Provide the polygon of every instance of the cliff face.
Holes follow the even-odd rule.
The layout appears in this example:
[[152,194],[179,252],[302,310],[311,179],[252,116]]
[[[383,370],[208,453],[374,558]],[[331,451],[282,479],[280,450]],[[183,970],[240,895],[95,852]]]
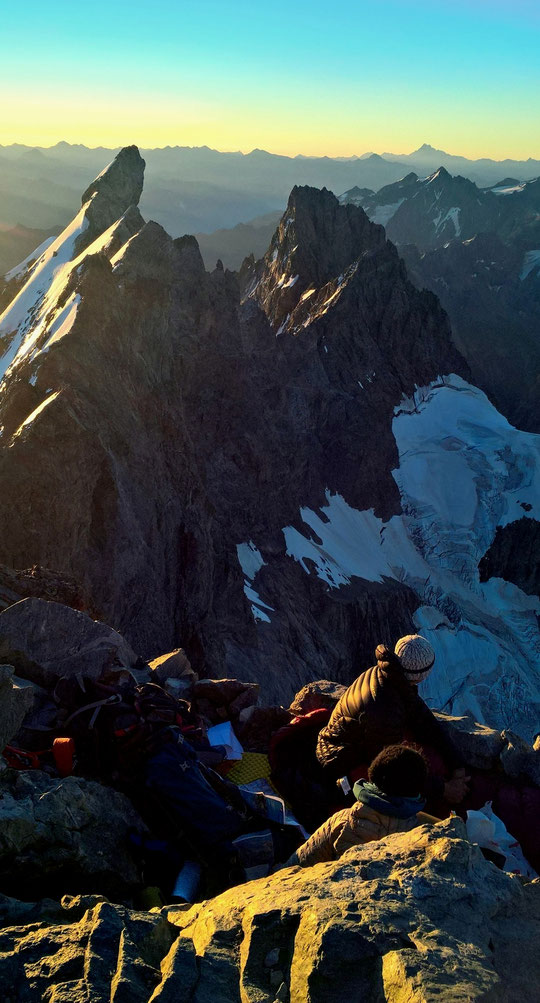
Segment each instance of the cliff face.
[[493,232],[481,233],[467,240],[455,239],[431,251],[423,253],[411,245],[401,248],[410,276],[419,288],[428,288],[439,297],[451,320],[453,334],[470,367],[473,381],[484,389],[490,398],[512,423],[520,428],[535,432],[540,429],[540,348],[537,335],[540,325],[540,254],[536,266],[537,253],[526,248],[540,244],[540,236],[525,226],[510,244]]
[[[58,238],[57,257],[37,262],[22,291],[0,320],[8,342],[0,401],[0,561],[16,569],[38,564],[75,577],[97,610],[146,658],[182,643],[197,669],[262,681],[266,698],[286,699],[307,680],[323,676],[347,681],[371,660],[375,643],[414,630],[417,607],[434,609],[421,626],[436,633],[440,613],[455,632],[464,587],[478,592],[478,561],[491,541],[500,514],[489,493],[523,481],[522,467],[495,480],[496,462],[489,453],[484,473],[490,488],[465,515],[474,521],[466,540],[467,560],[448,565],[442,550],[429,546],[434,532],[452,537],[455,516],[439,491],[426,509],[418,507],[419,472],[410,468],[406,484],[400,472],[409,456],[425,453],[423,442],[409,440],[411,427],[429,438],[433,413],[469,399],[477,422],[494,425],[477,392],[457,376],[452,387],[440,375],[468,372],[451,341],[447,318],[433,295],[413,288],[395,249],[359,207],[340,205],[330,192],[295,188],[266,257],[237,276],[219,268],[207,274],[194,238],[172,239],[125,202],[138,197],[141,165],[133,150],[89,189],[79,224]],[[466,433],[458,429],[450,449],[468,463],[473,454]],[[529,444],[520,440],[511,448],[528,456]],[[437,443],[449,436],[438,428]]]

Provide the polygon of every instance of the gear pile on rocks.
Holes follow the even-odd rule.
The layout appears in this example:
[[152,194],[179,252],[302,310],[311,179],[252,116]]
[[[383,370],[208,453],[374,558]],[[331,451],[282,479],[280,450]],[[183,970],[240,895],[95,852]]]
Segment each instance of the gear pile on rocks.
[[[155,682],[207,727],[230,720],[246,752],[267,752],[273,734],[296,715],[335,705],[344,687],[326,680],[306,684],[289,707],[259,705],[257,684],[231,679],[199,679],[181,648],[145,664],[117,632],[82,611],[32,595],[5,608],[0,614],[0,739],[4,753],[0,768],[0,998],[15,1003],[91,1000],[220,1003],[267,1001],[341,1001],[346,995],[378,1001],[483,1000],[534,1000],[540,977],[540,960],[535,945],[540,935],[540,883],[500,871],[467,838],[463,822],[457,818],[390,837],[347,852],[340,860],[305,869],[291,867],[194,904],[151,904],[137,846],[153,837],[131,800],[107,778],[88,776],[76,758],[73,773],[63,776],[50,752],[52,740],[63,730],[55,700],[59,682],[98,681],[111,673],[131,674],[138,683]],[[498,766],[509,775],[540,784],[540,753],[511,733],[500,733],[468,719],[442,717],[469,762],[479,768]]]

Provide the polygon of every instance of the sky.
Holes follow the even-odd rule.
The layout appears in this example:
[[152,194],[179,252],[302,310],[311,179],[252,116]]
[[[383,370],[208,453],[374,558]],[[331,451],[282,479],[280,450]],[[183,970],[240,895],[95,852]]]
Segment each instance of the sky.
[[264,149],[283,154],[349,156],[370,151],[408,153],[424,143],[469,157],[540,158],[540,0],[410,0],[344,0],[340,3],[298,0],[227,0],[95,0],[89,5],[70,0],[29,0],[2,5],[0,42],[0,142],[47,146],[61,140],[113,147],[134,143],[142,147],[207,145],[222,150]]

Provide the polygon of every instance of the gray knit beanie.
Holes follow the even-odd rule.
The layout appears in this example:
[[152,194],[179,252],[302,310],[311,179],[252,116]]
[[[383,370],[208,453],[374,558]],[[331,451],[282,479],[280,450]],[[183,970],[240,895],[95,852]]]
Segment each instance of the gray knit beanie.
[[395,646],[395,653],[400,661],[407,679],[411,682],[416,684],[422,682],[428,675],[435,661],[435,653],[429,641],[421,635],[415,634],[405,636],[399,639]]

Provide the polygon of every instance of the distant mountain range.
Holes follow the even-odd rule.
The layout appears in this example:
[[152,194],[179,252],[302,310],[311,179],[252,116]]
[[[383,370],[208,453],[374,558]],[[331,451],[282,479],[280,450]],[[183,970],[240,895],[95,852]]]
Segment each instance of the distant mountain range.
[[521,241],[524,250],[540,245],[540,177],[525,182],[509,177],[502,178],[490,188],[480,188],[468,178],[451,176],[442,165],[433,174],[421,179],[413,171],[399,181],[383,187],[376,192],[356,187],[339,197],[342,204],[351,203],[364,209],[372,221],[385,226],[388,238],[397,244],[413,243],[422,249],[434,249],[455,238],[469,239],[482,232],[495,232],[505,241]]
[[483,186],[494,185],[501,178],[511,175],[525,181],[540,174],[540,161],[530,158],[523,160],[506,159],[499,161],[488,158],[473,160],[434,148],[428,144],[423,144],[419,149],[409,154],[400,154],[384,153],[383,158],[388,161],[397,162],[401,165],[405,164],[409,170],[424,176],[432,173],[441,166],[453,174],[459,174]]
[[[142,151],[147,164],[147,179],[141,207],[144,214],[160,223],[174,236],[232,227],[268,213],[282,210],[294,184],[325,187],[338,194],[355,187],[377,190],[402,178],[413,171],[421,177],[429,174],[442,165],[454,174],[459,173],[483,185],[490,185],[507,176],[527,180],[540,174],[540,161],[472,161],[424,146],[413,153],[404,156],[370,154],[349,158],[309,157],[299,156],[292,158],[256,149],[245,155],[239,152],[224,153],[205,147],[169,147]],[[77,208],[80,193],[107,161],[113,160],[118,149],[93,148],[61,142],[50,148],[32,147],[20,145],[0,146],[0,223],[59,230],[71,219]]]

